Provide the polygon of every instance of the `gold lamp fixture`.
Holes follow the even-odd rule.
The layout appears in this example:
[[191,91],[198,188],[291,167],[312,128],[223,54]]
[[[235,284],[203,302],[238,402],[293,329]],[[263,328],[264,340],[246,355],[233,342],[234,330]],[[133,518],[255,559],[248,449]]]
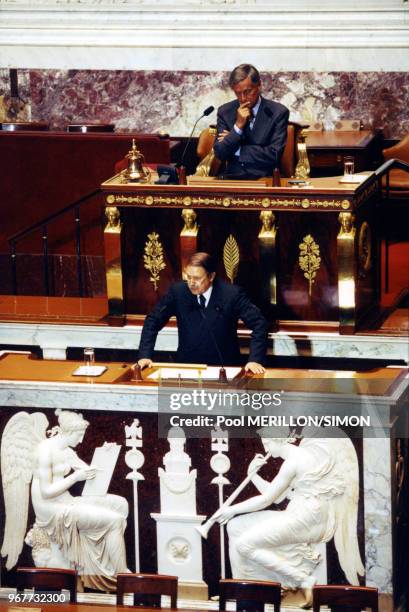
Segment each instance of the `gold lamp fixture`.
[[151,176],[150,170],[142,165],[145,161],[143,154],[138,150],[136,146],[135,139],[132,139],[132,147],[126,156],[128,160],[128,167],[122,173],[123,177],[125,178],[126,182],[148,182]]

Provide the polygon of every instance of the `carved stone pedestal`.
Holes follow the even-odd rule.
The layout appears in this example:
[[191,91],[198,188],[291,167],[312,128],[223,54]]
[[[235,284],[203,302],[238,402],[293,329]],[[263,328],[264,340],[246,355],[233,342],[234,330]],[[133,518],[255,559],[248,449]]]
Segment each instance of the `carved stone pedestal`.
[[202,579],[203,572],[202,565],[202,537],[196,529],[207,517],[200,515],[189,516],[183,515],[164,515],[157,513],[151,513],[157,524],[157,541],[158,573],[177,575],[179,579],[179,598],[206,600],[208,596],[208,589],[206,584]]

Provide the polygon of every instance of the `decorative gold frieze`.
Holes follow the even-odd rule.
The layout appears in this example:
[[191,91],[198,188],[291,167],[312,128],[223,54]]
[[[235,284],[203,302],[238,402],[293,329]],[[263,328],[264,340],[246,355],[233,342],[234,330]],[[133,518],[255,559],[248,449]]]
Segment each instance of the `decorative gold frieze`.
[[310,234],[308,234],[303,238],[303,242],[299,244],[300,255],[299,256],[299,264],[300,268],[304,273],[304,277],[309,281],[309,297],[312,293],[312,284],[314,283],[317,272],[319,270],[321,261],[320,250],[318,245]]
[[164,196],[156,194],[148,195],[138,195],[134,196],[118,195],[107,195],[107,204],[127,205],[128,204],[146,206],[168,206],[185,207],[192,206],[196,208],[201,207],[217,207],[230,208],[234,207],[241,208],[265,208],[302,209],[322,209],[347,210],[352,206],[348,200],[320,200],[308,198],[295,198],[287,199],[277,198],[259,197],[195,196]]
[[237,275],[240,258],[239,248],[236,240],[233,235],[230,234],[225,243],[223,250],[223,260],[227,277],[228,277],[232,284]]
[[150,280],[153,284],[156,292],[158,289],[158,285],[160,272],[166,267],[163,257],[163,248],[158,235],[155,231],[147,235],[148,240],[145,245],[144,252],[144,267],[150,272]]

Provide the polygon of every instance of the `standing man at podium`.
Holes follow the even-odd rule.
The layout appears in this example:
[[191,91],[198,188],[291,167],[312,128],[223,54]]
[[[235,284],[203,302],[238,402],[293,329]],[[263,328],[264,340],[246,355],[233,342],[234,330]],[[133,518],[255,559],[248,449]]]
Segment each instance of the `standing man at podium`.
[[176,358],[179,363],[201,363],[224,366],[241,365],[241,359],[237,334],[238,319],[241,319],[252,332],[249,358],[244,370],[257,374],[266,372],[262,364],[265,360],[267,345],[267,323],[260,311],[248,298],[241,288],[216,279],[216,267],[214,259],[208,253],[196,253],[190,257],[185,269],[186,282],[182,281],[174,284],[145,320],[140,341],[138,365],[142,368],[151,365],[157,335],[172,316],[176,316],[178,327],[178,347]]
[[217,122],[217,130],[218,134],[214,146],[214,151],[217,158],[225,163],[225,169],[221,173],[225,178],[234,179],[256,179],[261,177],[272,176],[274,169],[279,167],[280,160],[286,143],[289,112],[287,108],[279,103],[265,99],[261,95],[261,82],[258,70],[250,64],[241,64],[232,71],[229,78],[229,85],[235,94],[237,99],[223,105],[218,109]]

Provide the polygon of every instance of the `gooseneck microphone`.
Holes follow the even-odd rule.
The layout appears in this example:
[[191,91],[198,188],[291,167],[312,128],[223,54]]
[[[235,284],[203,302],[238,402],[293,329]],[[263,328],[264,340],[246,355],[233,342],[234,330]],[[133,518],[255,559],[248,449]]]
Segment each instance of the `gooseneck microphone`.
[[194,124],[193,128],[187,141],[180,160],[179,167],[183,166],[184,158],[193,135],[195,129],[198,122],[204,117],[209,115],[214,111],[215,107],[213,106],[209,106],[203,111],[202,115],[198,118]]

